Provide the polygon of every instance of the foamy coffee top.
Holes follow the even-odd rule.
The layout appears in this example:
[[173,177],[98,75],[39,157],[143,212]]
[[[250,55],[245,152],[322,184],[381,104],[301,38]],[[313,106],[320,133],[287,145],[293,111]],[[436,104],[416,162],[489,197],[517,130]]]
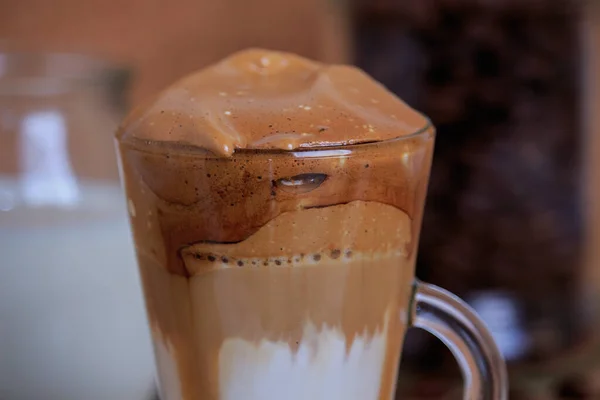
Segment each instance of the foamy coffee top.
[[288,53],[253,49],[236,53],[218,63],[190,75],[173,84],[145,105],[135,110],[126,120],[119,133],[123,138],[132,137],[145,140],[179,142],[198,146],[224,156],[230,155],[237,149],[295,149],[379,141],[412,134],[427,126],[428,120],[359,69],[348,66],[322,64]]

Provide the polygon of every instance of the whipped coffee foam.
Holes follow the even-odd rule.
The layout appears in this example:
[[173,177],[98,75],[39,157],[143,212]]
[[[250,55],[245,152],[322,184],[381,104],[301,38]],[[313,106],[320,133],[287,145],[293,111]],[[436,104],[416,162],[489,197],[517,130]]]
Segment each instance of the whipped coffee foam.
[[142,107],[133,112],[123,126],[120,134],[125,138],[131,137],[148,140],[187,143],[208,149],[216,154],[230,155],[237,149],[247,148],[262,149],[275,148],[287,150],[378,141],[408,135],[423,129],[429,124],[426,119],[359,69],[349,66],[322,64],[288,53],[254,49],[240,52],[178,81]]

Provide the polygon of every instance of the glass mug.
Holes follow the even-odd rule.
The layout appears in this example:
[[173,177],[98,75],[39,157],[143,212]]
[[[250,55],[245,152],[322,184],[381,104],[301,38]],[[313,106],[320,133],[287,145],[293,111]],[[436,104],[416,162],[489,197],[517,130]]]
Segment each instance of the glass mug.
[[409,327],[419,327],[438,337],[448,346],[461,366],[465,383],[465,399],[506,399],[508,386],[504,362],[485,325],[465,303],[442,289],[414,280],[414,265],[434,143],[434,128],[430,125],[411,135],[381,142],[297,150],[238,150],[230,157],[219,157],[203,149],[180,143],[152,142],[117,133],[121,169],[157,361],[159,383],[163,400],[236,399],[333,399],[356,400],[393,399],[404,334]]

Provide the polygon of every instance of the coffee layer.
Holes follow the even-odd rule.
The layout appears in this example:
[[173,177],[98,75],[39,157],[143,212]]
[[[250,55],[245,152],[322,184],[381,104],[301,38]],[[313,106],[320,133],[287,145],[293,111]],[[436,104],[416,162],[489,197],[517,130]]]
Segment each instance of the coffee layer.
[[268,222],[257,232],[242,242],[231,244],[200,243],[182,249],[181,253],[189,276],[226,268],[253,268],[273,267],[292,268],[298,266],[321,266],[327,261],[342,260],[362,257],[366,254],[368,258],[375,258],[379,255],[387,256],[391,254],[407,257],[409,252],[407,247],[411,241],[411,222],[406,214],[393,207],[377,203],[355,201],[333,207],[315,208],[304,210],[300,219],[298,212],[287,212]]
[[288,53],[254,49],[236,53],[222,61],[182,79],[133,112],[126,120],[118,134],[124,139],[131,138],[192,144],[226,156],[241,148],[268,149],[275,148],[289,150],[308,147],[316,147],[378,141],[412,134],[427,127],[429,121],[359,69],[349,66],[325,65]]
[[[342,204],[357,200],[377,202],[394,206],[409,215],[413,224],[412,231],[417,230],[426,189],[428,168],[431,158],[433,139],[429,134],[389,143],[375,143],[348,150],[343,148],[333,149],[326,153],[309,151],[262,154],[239,152],[228,158],[214,157],[194,148],[153,144],[135,146],[128,143],[121,143],[122,169],[132,216],[133,231],[137,245],[156,255],[161,264],[174,273],[187,275],[178,251],[183,247],[197,242],[233,243],[245,240],[270,221],[284,212]],[[307,226],[305,236],[313,234]],[[257,249],[269,243],[255,245]],[[409,252],[415,247],[411,242]]]
[[[384,204],[358,201],[347,204],[283,213],[246,240],[235,244],[195,244],[180,250],[190,277],[170,274],[150,255],[138,249],[149,315],[158,347],[169,349],[171,360],[167,362],[176,366],[179,383],[173,391],[183,393],[183,399],[225,399],[223,387],[234,386],[232,373],[252,373],[248,356],[267,364],[277,363],[276,355],[294,355],[311,350],[315,369],[325,367],[319,363],[338,362],[339,372],[347,370],[348,375],[343,380],[352,378],[351,358],[335,360],[323,356],[324,349],[315,344],[324,341],[332,345],[339,342],[346,350],[347,356],[368,351],[372,343],[379,343],[381,350],[370,356],[380,361],[375,366],[383,371],[371,388],[377,395],[374,399],[388,399],[394,381],[397,360],[405,327],[412,282],[413,260],[404,249],[410,241],[411,220],[401,210]],[[268,258],[269,253],[277,259],[302,260],[298,262],[252,266],[250,259]],[[294,356],[289,368],[300,379],[303,369]],[[321,234],[309,237],[304,235],[304,228],[310,225]],[[276,386],[273,376],[263,374],[262,381]],[[255,257],[244,258],[256,245],[260,247]],[[381,232],[369,232],[368,226],[382,227]],[[233,265],[232,260],[246,260],[244,266]],[[269,250],[276,238],[281,238],[280,245]],[[295,252],[307,250],[304,260]],[[266,253],[260,250],[262,243],[268,243]],[[248,398],[254,398],[255,392],[249,389]],[[344,248],[344,253],[337,256],[337,248]],[[236,346],[225,345],[235,338]],[[306,240],[293,239],[296,234]],[[241,368],[247,361],[248,370]]]

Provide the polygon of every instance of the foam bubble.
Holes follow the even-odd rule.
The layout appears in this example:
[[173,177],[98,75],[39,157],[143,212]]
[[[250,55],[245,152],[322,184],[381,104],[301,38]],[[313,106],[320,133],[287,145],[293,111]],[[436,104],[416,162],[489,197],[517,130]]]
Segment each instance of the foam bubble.
[[189,272],[194,275],[216,270],[229,269],[242,269],[289,268],[316,267],[320,266],[325,267],[332,266],[354,262],[358,263],[369,262],[401,256],[403,252],[399,250],[394,250],[386,252],[377,252],[371,253],[355,252],[351,249],[327,249],[327,250],[306,254],[303,253],[268,257],[243,257],[212,253],[189,253],[183,254],[184,261]]

